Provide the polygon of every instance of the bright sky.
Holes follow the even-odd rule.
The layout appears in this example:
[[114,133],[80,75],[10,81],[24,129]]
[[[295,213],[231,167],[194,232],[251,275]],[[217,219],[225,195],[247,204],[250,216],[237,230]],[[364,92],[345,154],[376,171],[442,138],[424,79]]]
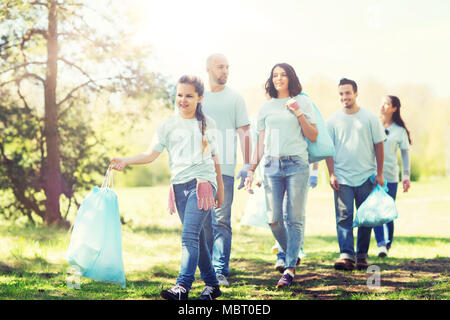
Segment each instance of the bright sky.
[[336,81],[345,76],[357,80],[372,78],[390,85],[397,85],[407,83],[428,85],[440,97],[449,97],[450,53],[450,1],[446,0],[339,0],[221,0],[172,0],[156,1],[134,0],[133,7],[138,18],[142,21],[137,39],[152,44],[154,48],[152,64],[156,70],[170,76],[176,81],[180,75],[190,73],[201,76],[207,82],[205,60],[210,53],[219,52],[227,55],[230,65],[229,85],[238,91],[261,86],[266,80],[273,65],[279,62],[286,62],[294,66],[302,82],[308,81],[314,76],[324,76]]

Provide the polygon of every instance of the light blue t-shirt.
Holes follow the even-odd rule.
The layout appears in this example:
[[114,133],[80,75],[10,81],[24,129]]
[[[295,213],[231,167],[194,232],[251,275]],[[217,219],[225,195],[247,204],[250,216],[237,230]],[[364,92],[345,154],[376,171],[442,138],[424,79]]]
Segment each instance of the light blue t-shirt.
[[243,97],[229,87],[225,87],[222,91],[216,92],[205,92],[202,104],[204,113],[215,121],[217,126],[217,141],[218,151],[221,167],[221,174],[234,177],[236,164],[237,134],[236,129],[250,124],[247,108]]
[[381,121],[377,115],[371,111],[361,107],[357,113],[349,115],[345,113],[342,109],[336,112],[326,121],[328,130],[336,150],[334,161],[335,174],[340,184],[346,185],[354,187],[362,185],[373,173],[376,173],[376,162],[374,145],[385,140],[386,138]]
[[406,130],[402,127],[394,123],[385,129],[389,132],[384,143],[384,156],[383,175],[386,180],[390,183],[394,183],[399,181],[399,167],[397,158],[397,154],[398,148],[401,150],[409,150],[410,146]]
[[[301,129],[298,118],[285,106],[290,97],[281,99],[273,98],[265,102],[260,109],[258,113],[257,124],[257,132],[265,130],[265,137],[264,141],[265,145],[264,155],[273,157],[290,156],[296,155],[300,157],[308,164],[308,158],[307,143]],[[298,103],[307,120],[312,124],[316,123],[312,101],[307,95],[298,95],[294,97]]]
[[215,121],[206,115],[206,138],[210,146],[202,152],[202,137],[197,119],[184,119],[178,113],[164,120],[158,127],[156,133],[153,137],[151,148],[156,151],[161,152],[166,148],[169,156],[169,165],[171,173],[171,184],[178,184],[185,183],[197,178],[205,179],[210,182],[217,189],[217,184],[215,166],[212,156],[217,154],[216,129]]
[[[222,91],[216,92],[205,92],[202,104],[204,114],[213,119],[216,123],[217,128],[216,141],[217,139],[218,152],[222,175],[225,175],[234,177],[235,173],[236,161],[237,135],[236,129],[240,127],[249,125],[250,123],[245,102],[242,96],[237,93],[233,90],[226,86]],[[175,102],[175,114],[179,113],[178,107]]]

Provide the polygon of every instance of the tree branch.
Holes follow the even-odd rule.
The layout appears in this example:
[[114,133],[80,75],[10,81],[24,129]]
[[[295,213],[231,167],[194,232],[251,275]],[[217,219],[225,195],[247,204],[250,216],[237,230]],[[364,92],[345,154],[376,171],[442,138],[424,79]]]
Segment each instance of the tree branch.
[[[97,83],[101,81],[117,79],[117,77],[109,77],[107,78],[99,79],[95,80],[91,79],[87,81],[72,89],[57,105],[59,107],[70,99],[73,98],[73,94],[77,91],[91,84],[95,84],[97,88],[97,90],[101,90],[107,88],[104,86]],[[58,116],[61,116],[71,108],[67,106],[67,108],[60,112]]]
[[67,2],[69,3],[58,4],[58,6],[76,6],[83,7],[86,5],[82,3],[70,2],[72,3]]
[[23,102],[26,109],[30,110],[29,106],[25,98],[22,94],[20,88],[20,82],[17,87],[17,91],[18,95]]
[[90,80],[94,81],[87,72],[82,69],[82,68],[75,64],[62,57],[59,57],[58,60],[63,62],[72,67],[76,69],[81,73],[87,78]]
[[37,1],[33,1],[28,4],[33,5],[38,5],[45,6],[47,9],[48,7],[47,3],[45,3]]
[[36,28],[28,30],[28,31],[22,38],[22,40],[20,44],[20,50],[22,54],[23,60],[27,62],[27,56],[25,53],[25,44],[30,40],[32,36],[38,34],[44,37],[44,39],[47,39],[48,37],[47,31],[42,29],[34,29]]
[[[80,89],[92,83],[96,83],[95,82],[94,80],[88,80],[88,81],[74,88],[56,105],[59,107],[64,103],[73,97],[73,94]],[[61,116],[67,109],[60,113]]]
[[7,69],[0,71],[0,74],[6,73],[10,71],[16,71],[21,68],[30,65],[39,65],[46,64],[46,62],[29,62],[18,65],[17,65],[8,69]]
[[22,46],[26,41],[30,40],[30,39],[33,35],[38,34],[42,36],[46,39],[48,38],[48,34],[46,30],[42,29],[38,29],[34,28],[29,30],[28,31],[23,37],[22,40]]
[[42,82],[43,85],[45,85],[45,81],[43,78],[36,74],[32,73],[26,73],[21,76],[11,80],[1,83],[0,82],[0,87],[2,87],[8,84],[13,82],[20,83],[23,79],[28,78],[33,78],[41,82]]
[[81,16],[79,19],[80,19],[84,22],[85,26],[86,29],[87,27],[87,31],[83,30],[81,30],[75,26],[71,28],[76,32],[74,33],[70,33],[68,32],[64,33],[60,33],[57,35],[62,35],[69,36],[75,40],[82,39],[93,44],[94,45],[101,48],[107,52],[111,51],[110,45],[108,37],[104,38],[98,38],[94,37],[89,37],[96,34],[94,29],[86,22],[84,20]]

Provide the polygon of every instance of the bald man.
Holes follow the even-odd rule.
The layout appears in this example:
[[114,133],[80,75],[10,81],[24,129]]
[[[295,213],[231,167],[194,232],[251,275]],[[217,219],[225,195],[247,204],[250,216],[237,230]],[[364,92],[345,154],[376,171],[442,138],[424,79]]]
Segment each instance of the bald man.
[[207,70],[209,78],[210,91],[206,91],[202,103],[204,113],[216,121],[217,129],[217,138],[222,175],[224,186],[224,199],[222,207],[215,209],[212,219],[212,225],[205,224],[205,231],[211,249],[212,260],[220,285],[226,286],[229,284],[227,278],[229,274],[229,262],[231,250],[232,231],[231,226],[231,209],[234,191],[234,180],[236,165],[237,136],[239,136],[244,165],[237,175],[237,179],[241,179],[238,189],[242,189],[250,164],[251,150],[250,123],[245,102],[242,96],[237,93],[226,85],[229,73],[229,64],[224,54],[213,54],[207,58]]

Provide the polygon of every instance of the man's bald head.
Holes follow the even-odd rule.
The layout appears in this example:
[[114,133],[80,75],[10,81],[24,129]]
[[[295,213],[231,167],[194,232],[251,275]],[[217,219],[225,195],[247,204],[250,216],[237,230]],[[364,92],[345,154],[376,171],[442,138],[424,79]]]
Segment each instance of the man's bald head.
[[206,61],[207,63],[207,68],[209,68],[213,66],[213,64],[224,60],[228,63],[226,58],[225,55],[224,55],[220,53],[214,53],[209,56]]
[[226,84],[229,72],[229,66],[228,62],[226,58],[223,54],[215,53],[210,55],[207,59],[207,64],[206,68],[209,75],[210,83],[213,86],[223,86]]

